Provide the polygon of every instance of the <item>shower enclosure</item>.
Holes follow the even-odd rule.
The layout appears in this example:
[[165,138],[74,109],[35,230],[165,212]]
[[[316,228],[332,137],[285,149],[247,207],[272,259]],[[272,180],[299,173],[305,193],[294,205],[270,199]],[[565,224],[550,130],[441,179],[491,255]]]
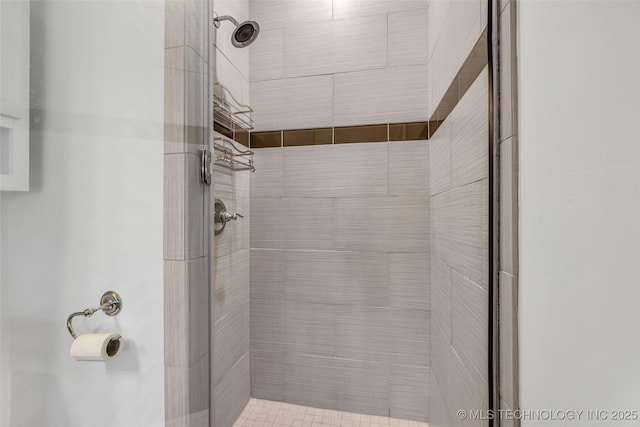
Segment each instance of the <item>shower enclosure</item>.
[[[2,0],[2,61],[0,236],[0,426],[247,426],[267,420],[272,425],[303,425],[317,415],[321,424],[460,425],[456,410],[489,409],[493,379],[489,367],[491,305],[489,123],[491,81],[487,46],[489,22],[487,1],[274,0],[70,1]],[[73,340],[64,323],[70,314],[97,308],[107,290],[122,296],[121,312],[110,318],[108,304],[91,316],[78,315],[73,324],[76,335],[114,332],[121,338],[117,356],[102,362],[78,362],[68,355]]]
[[488,3],[483,1],[447,2],[402,1],[398,2],[215,1],[215,11],[239,21],[252,19],[261,30],[249,50],[235,48],[232,27],[222,25],[213,31],[213,86],[224,87],[249,115],[248,127],[215,121],[213,138],[252,152],[255,170],[214,175],[211,198],[220,198],[229,213],[245,215],[227,224],[223,233],[212,236],[212,419],[215,426],[266,424],[317,422],[321,423],[422,422],[443,426],[468,423],[456,417],[458,410],[487,410],[493,403],[492,389],[495,379],[489,367],[492,280],[489,268],[490,178],[490,95]]

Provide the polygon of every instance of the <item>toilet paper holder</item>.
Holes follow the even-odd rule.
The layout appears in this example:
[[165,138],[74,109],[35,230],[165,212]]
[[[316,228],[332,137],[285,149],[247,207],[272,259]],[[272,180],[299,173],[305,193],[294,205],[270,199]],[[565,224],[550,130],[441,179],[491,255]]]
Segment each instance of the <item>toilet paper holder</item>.
[[122,308],[122,300],[119,294],[114,291],[107,291],[102,296],[100,300],[100,306],[96,308],[88,308],[84,310],[70,314],[67,319],[67,328],[72,337],[76,340],[77,336],[73,329],[72,322],[72,318],[79,316],[89,317],[98,311],[103,311],[106,315],[113,316],[118,314]]

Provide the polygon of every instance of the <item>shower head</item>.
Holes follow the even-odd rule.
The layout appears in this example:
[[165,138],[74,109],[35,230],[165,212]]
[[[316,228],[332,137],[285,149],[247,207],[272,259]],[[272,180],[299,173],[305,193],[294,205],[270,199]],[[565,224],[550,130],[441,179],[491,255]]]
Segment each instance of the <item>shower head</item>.
[[257,22],[253,21],[245,21],[236,27],[232,35],[232,42],[234,46],[240,48],[245,47],[249,45],[255,41],[259,33],[260,28]]
[[214,26],[219,29],[220,25],[220,22],[226,20],[232,22],[236,27],[232,34],[231,40],[233,45],[238,48],[243,48],[248,46],[254,42],[259,34],[260,28],[258,23],[254,21],[247,21],[240,23],[230,15],[220,16],[214,13]]

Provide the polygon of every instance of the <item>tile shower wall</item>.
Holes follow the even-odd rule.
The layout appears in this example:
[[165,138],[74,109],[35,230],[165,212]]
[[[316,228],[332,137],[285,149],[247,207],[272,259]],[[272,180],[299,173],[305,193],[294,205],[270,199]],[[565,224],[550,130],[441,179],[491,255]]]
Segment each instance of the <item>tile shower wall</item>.
[[[457,409],[486,409],[488,402],[487,356],[488,290],[488,159],[487,155],[488,133],[488,72],[485,68],[461,97],[455,97],[453,110],[432,136],[430,143],[431,251],[431,290],[432,312],[431,333],[432,341],[430,411],[430,426],[475,425],[473,421],[461,421],[456,415]],[[479,61],[487,62],[486,58],[473,52],[487,26],[487,0],[429,0],[428,5],[428,40],[429,112],[430,118],[436,111],[452,109],[448,95],[456,79],[467,78],[465,68],[471,64],[474,69]]]
[[208,202],[207,188],[199,180],[199,151],[207,145],[207,92],[209,73],[208,25],[209,3],[205,0],[172,0],[165,2],[165,170],[164,208],[165,340],[165,415],[167,427],[203,427],[209,425],[210,412],[209,391],[209,348],[208,343],[209,323],[208,319],[209,277],[208,271],[209,245],[205,220],[205,207]]
[[[212,323],[212,381],[213,387],[212,398],[213,416],[216,427],[231,427],[250,398],[249,361],[250,307],[249,303],[250,285],[250,275],[249,226],[250,222],[249,171],[233,171],[217,166],[214,170],[213,197],[223,201],[228,211],[232,213],[239,213],[245,217],[228,223],[221,234],[213,236],[214,251],[211,260],[211,265],[213,292],[211,303]],[[211,213],[215,209],[212,202]]]
[[487,26],[487,0],[428,0],[428,72],[429,80],[428,85],[429,91],[428,116],[431,117],[441,101],[454,77],[469,55],[478,39]]
[[[228,223],[221,234],[213,236],[213,254],[211,258],[212,292],[211,304],[212,381],[211,405],[213,409],[213,425],[217,427],[231,427],[244,408],[250,397],[250,357],[249,353],[250,315],[250,261],[249,226],[250,222],[249,171],[233,171],[219,166],[214,168],[212,192],[210,210],[213,216],[215,199],[221,199],[230,213],[239,213],[245,217]],[[229,22],[221,22],[220,28],[213,31],[214,55],[213,79],[215,83],[222,85],[240,102],[249,104],[249,52],[251,48],[237,49],[231,43],[231,36],[234,26]],[[249,20],[249,0],[214,0],[214,11],[219,15],[231,15],[239,21]],[[215,93],[228,97],[228,92],[221,92],[219,87],[214,86]],[[214,138],[222,136],[214,132]]]
[[[250,105],[249,88],[249,76],[250,55],[255,47],[235,48],[231,42],[231,36],[235,26],[230,21],[223,21],[219,28],[212,31],[212,40],[215,47],[213,51],[215,66],[213,70],[213,81],[227,88],[238,101]],[[219,16],[230,15],[241,22],[249,19],[249,0],[214,0],[213,9]],[[261,31],[259,39],[264,36]]]
[[432,343],[430,407],[431,411],[430,426],[449,426],[461,423],[455,412],[460,409],[481,409],[487,407],[488,386],[487,371],[488,303],[487,280],[488,246],[488,179],[487,153],[488,129],[487,125],[488,109],[487,95],[488,91],[487,72],[486,67],[430,141],[431,237],[431,284],[432,318],[431,329]]
[[328,0],[299,1],[287,0],[250,0],[251,18],[259,22],[261,29],[260,36],[251,48],[250,63],[250,89],[252,105],[255,110],[256,130],[301,129],[311,127],[345,126],[378,123],[424,121],[428,118],[427,103],[427,0],[363,0],[344,2]]
[[428,145],[425,141],[412,141],[255,149],[257,170],[251,177],[251,389],[254,397],[311,406],[416,420],[427,421],[430,367],[429,200]]

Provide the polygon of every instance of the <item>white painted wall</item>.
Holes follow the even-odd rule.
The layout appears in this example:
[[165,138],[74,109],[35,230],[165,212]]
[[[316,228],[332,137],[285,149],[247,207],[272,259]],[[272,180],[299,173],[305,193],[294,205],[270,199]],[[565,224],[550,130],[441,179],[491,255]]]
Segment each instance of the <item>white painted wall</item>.
[[[640,322],[640,271],[637,266],[640,255],[640,109],[640,50],[636,47],[640,34],[640,3],[632,1],[524,1],[519,3],[520,143],[520,241],[521,291],[520,295],[521,379],[521,403],[523,409],[637,410],[640,399],[640,341],[637,335]],[[608,420],[593,425],[638,425],[638,421],[622,422]],[[524,421],[523,425],[560,425],[556,422]],[[562,425],[587,425],[584,419]]]
[[0,185],[0,190],[25,191],[29,189],[29,55],[30,4],[28,0],[15,0],[0,2]]
[[[31,189],[27,193],[1,193],[2,270],[0,322],[2,326],[2,427],[164,426],[162,211],[163,184],[164,2],[132,1],[118,2],[32,1],[32,70]],[[71,339],[64,325],[68,313],[97,305],[100,295],[110,288],[122,293],[124,310],[114,319],[99,313],[88,319],[75,319],[77,332],[120,330],[125,340],[124,349],[116,360],[108,363],[77,363],[68,356]]]

